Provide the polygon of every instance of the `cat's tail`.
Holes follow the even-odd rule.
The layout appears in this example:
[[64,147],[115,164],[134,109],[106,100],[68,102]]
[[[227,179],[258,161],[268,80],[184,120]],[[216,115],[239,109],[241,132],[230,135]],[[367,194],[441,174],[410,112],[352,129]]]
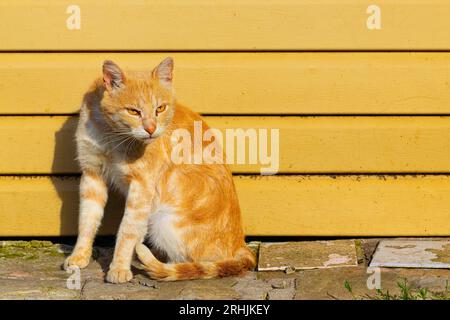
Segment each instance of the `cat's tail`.
[[139,259],[144,266],[145,270],[149,273],[150,277],[157,280],[166,281],[201,279],[207,279],[211,278],[238,275],[255,267],[256,263],[254,254],[246,247],[240,248],[233,259],[225,260],[214,262],[197,262],[175,263],[163,263],[158,260],[144,244],[138,244],[136,247],[136,252]]

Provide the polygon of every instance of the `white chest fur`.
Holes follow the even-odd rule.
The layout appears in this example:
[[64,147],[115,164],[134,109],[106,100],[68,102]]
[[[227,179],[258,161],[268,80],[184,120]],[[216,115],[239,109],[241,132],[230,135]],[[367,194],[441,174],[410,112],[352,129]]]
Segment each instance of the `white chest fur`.
[[149,222],[149,226],[147,238],[155,247],[167,254],[171,262],[178,262],[185,261],[185,253],[182,241],[181,240],[179,231],[175,226],[179,219],[178,218],[173,207],[163,204],[159,204],[154,212],[150,215]]

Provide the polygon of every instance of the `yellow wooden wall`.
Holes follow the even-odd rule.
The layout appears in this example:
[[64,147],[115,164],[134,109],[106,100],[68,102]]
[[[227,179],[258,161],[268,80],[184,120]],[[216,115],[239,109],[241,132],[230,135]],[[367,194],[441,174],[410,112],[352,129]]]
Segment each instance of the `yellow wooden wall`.
[[[73,136],[82,95],[94,78],[100,75],[103,60],[110,58],[126,69],[149,70],[168,54],[175,58],[175,84],[180,102],[203,114],[211,125],[218,128],[276,128],[280,130],[280,173],[275,176],[259,176],[259,165],[232,165],[241,203],[246,233],[252,235],[329,236],[450,236],[450,1],[422,0],[338,1],[219,0],[201,1],[186,0],[120,1],[83,0],[77,1],[0,0],[0,236],[51,236],[76,234],[77,224],[79,168],[76,163]],[[104,235],[114,233],[121,215],[121,202],[116,199],[107,208],[106,220],[101,230]],[[368,7],[374,3],[381,9],[381,30],[369,30],[366,25]],[[77,5],[81,15],[80,30],[68,30],[69,5]]]

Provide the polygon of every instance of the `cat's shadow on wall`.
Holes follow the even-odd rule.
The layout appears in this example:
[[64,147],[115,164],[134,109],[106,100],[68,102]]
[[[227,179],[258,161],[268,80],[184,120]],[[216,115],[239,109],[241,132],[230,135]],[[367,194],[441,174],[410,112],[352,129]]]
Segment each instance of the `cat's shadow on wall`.
[[[60,129],[55,132],[55,143],[52,166],[52,174],[50,178],[58,196],[61,204],[60,208],[49,208],[49,210],[59,211],[60,223],[59,236],[69,236],[69,241],[74,244],[78,230],[79,202],[79,186],[80,170],[76,158],[76,152],[75,133],[78,120],[78,115],[70,116],[54,116],[55,121],[63,121]],[[117,231],[124,209],[124,200],[122,196],[115,192],[110,192],[107,207],[106,205],[105,214],[98,235],[115,235]],[[105,261],[105,259],[98,260],[105,271],[108,267],[110,261]]]

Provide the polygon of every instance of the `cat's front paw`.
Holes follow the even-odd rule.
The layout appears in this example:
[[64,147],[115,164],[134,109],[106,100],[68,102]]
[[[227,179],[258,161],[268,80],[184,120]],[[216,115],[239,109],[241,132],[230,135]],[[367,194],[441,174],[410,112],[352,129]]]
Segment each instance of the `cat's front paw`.
[[66,270],[71,269],[69,268],[77,267],[81,269],[87,267],[90,261],[90,255],[76,254],[71,254],[65,261],[63,267]]
[[133,277],[133,275],[130,269],[111,268],[108,272],[106,277],[106,281],[112,283],[124,283],[130,281]]

